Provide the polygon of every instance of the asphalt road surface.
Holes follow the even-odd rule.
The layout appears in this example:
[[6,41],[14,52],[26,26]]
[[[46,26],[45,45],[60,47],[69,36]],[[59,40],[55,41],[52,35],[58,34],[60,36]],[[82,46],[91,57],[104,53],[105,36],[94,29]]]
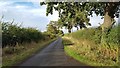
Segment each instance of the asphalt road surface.
[[86,66],[82,63],[81,63],[74,59],[70,57],[65,54],[64,49],[62,42],[62,40],[63,39],[59,38],[57,40],[53,42],[41,51],[39,52],[35,55],[24,62],[19,66]]

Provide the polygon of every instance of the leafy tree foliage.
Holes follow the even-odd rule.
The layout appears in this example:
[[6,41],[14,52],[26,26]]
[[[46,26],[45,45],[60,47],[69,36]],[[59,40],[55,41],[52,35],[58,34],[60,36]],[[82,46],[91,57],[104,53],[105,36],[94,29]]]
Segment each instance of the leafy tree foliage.
[[91,25],[89,22],[88,13],[84,11],[81,11],[80,9],[80,5],[79,7],[80,3],[78,2],[45,2],[47,3],[43,2],[39,3],[42,5],[46,5],[50,7],[47,7],[46,15],[48,16],[49,12],[51,14],[53,14],[53,9],[57,10],[59,13],[59,22],[57,23],[60,23],[60,26],[63,27],[65,26],[68,30],[69,33],[71,33],[71,29],[74,27],[78,28],[78,25],[82,30],[82,28],[86,28],[86,25]]
[[[74,19],[79,18],[78,20],[82,21],[80,20],[82,20],[86,21],[87,19],[87,23],[89,24],[86,16],[90,15],[91,17],[93,14],[93,10],[97,16],[98,15],[105,17],[103,18],[105,18],[104,22],[105,24],[106,19],[108,19],[109,16],[110,17],[110,21],[107,20],[108,21],[107,24],[108,22],[110,23],[105,25],[105,26],[102,27],[106,27],[106,28],[110,26],[111,24],[112,26],[112,22],[114,17],[118,17],[119,15],[119,10],[118,12],[119,8],[120,2],[43,2],[39,3],[42,5],[46,5],[48,6],[47,9],[46,13],[47,17],[49,13],[52,14],[53,14],[53,9],[57,10],[59,13],[60,20],[61,19],[63,19],[63,21],[65,20],[69,20],[65,18],[76,18]],[[108,17],[106,16],[108,15]],[[86,20],[84,20],[85,18]]]
[[57,21],[50,21],[50,22],[47,26],[47,32],[46,32],[50,37],[51,38],[57,37],[58,36],[63,35],[63,31],[61,30],[59,30],[59,25],[58,27]]
[[35,29],[36,28],[24,28],[20,26],[16,25],[18,24],[13,24],[13,21],[12,23],[8,22],[0,22],[1,25],[2,23],[2,47],[9,46],[15,46],[17,44],[21,44],[25,43],[29,42],[27,43],[33,42],[37,42],[42,39],[44,38],[44,36],[40,31]]

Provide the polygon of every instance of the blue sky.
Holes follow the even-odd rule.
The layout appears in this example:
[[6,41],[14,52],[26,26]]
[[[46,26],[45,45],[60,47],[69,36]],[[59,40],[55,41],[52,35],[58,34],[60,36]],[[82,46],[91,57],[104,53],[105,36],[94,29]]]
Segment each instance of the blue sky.
[[[12,21],[14,19],[16,23],[21,24],[22,22],[22,26],[25,27],[33,27],[38,29],[42,31],[45,31],[46,29],[46,25],[50,22],[48,21],[53,20],[57,21],[58,19],[58,12],[56,11],[55,10],[53,15],[46,16],[46,6],[40,6],[39,3],[40,0],[0,0],[0,18],[3,14],[4,15],[4,19],[2,20],[7,21]],[[93,26],[99,26],[98,22],[99,23],[102,23],[103,21],[100,16],[92,15],[95,17],[90,17],[90,22],[92,25]],[[76,30],[74,27],[73,31]],[[66,32],[66,31],[64,28],[63,30]]]

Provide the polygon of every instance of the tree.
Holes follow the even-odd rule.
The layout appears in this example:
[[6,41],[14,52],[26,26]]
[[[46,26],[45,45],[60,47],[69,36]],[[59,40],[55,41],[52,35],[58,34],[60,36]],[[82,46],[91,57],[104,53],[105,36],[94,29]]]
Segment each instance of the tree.
[[50,38],[53,38],[58,36],[59,35],[63,34],[63,31],[59,30],[59,25],[58,27],[57,21],[50,21],[50,22],[47,26],[47,34],[49,34]]
[[91,15],[93,14],[93,10],[97,16],[98,15],[99,15],[104,17],[104,21],[102,25],[101,26],[102,30],[102,34],[101,43],[106,44],[107,43],[106,39],[111,28],[114,24],[115,22],[114,23],[114,18],[117,17],[118,19],[119,15],[119,8],[120,2],[99,2],[95,3],[86,3],[87,8],[89,5],[89,9],[91,6],[92,9],[87,12]]
[[87,17],[87,13],[83,11],[80,10],[78,6],[80,4],[76,2],[75,3],[73,2],[45,2],[47,3],[44,2],[39,3],[42,5],[46,5],[50,7],[47,7],[46,15],[48,16],[49,12],[51,14],[53,14],[53,9],[57,10],[59,13],[59,15],[60,19],[58,23],[60,23],[60,26],[64,27],[65,26],[68,30],[69,33],[71,33],[71,29],[74,27],[78,28],[78,26],[81,28],[86,28],[86,25],[90,25],[91,24],[87,22],[89,22],[89,18]]
[[[51,4],[53,5],[49,8],[48,6],[47,10],[50,9],[52,9],[48,11],[50,12],[47,12],[48,14],[51,13],[52,15],[52,11],[50,11],[54,9],[52,8],[58,9],[56,10],[60,13],[58,14],[61,15],[61,13],[66,15],[67,16],[73,17],[75,16],[76,18],[75,14],[78,14],[73,10],[75,9],[79,10],[80,12],[84,12],[88,13],[86,15],[92,16],[94,11],[96,15],[98,15],[103,16],[104,20],[103,24],[101,26],[102,30],[102,34],[101,43],[104,43],[102,44],[106,43],[105,37],[106,39],[107,35],[109,32],[112,26],[115,22],[113,22],[115,17],[118,17],[119,16],[119,12],[118,9],[119,11],[120,2],[73,2],[75,3],[71,2],[49,2],[43,3],[42,1],[41,5],[45,4],[47,5]],[[82,23],[80,24],[78,25],[82,25],[81,24],[84,25],[86,25]],[[56,8],[56,4],[57,6],[59,8]],[[70,7],[73,9],[68,8]],[[74,25],[77,26],[77,24]],[[114,0],[110,0],[112,1]],[[69,13],[70,11],[70,15]]]
[[54,27],[54,25],[51,21],[47,26],[47,31],[50,35],[55,34],[53,35],[57,34],[57,29],[55,25]]

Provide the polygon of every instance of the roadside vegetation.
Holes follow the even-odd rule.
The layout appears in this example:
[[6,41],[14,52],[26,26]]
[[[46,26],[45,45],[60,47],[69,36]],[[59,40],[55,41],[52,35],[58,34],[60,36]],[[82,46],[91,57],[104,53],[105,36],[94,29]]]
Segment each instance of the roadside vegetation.
[[[67,54],[71,56],[80,61],[82,61],[87,64],[94,66],[94,65],[99,66],[113,66],[117,65],[118,61],[118,48],[120,41],[118,31],[120,27],[120,26],[114,26],[116,22],[115,19],[119,17],[120,9],[119,11],[120,2],[100,2],[101,0],[94,2],[64,2],[66,1],[58,2],[41,2],[40,5],[45,5],[47,6],[46,10],[46,16],[54,14],[54,10],[58,11],[59,15],[59,20],[58,18],[57,24],[58,24],[60,28],[65,28],[68,30],[68,34],[65,34],[64,38],[63,36],[63,43],[65,46],[65,50]],[[93,15],[100,16],[101,16],[101,19],[104,19],[102,23],[98,28],[88,28],[86,27],[91,26],[90,20],[90,16],[93,17]],[[78,31],[74,32],[72,32],[72,30],[74,27],[77,28]],[[96,23],[98,23],[97,20]]]
[[118,26],[116,26],[112,28],[108,35],[109,37],[106,38],[107,44],[105,45],[104,46],[101,42],[101,35],[102,37],[101,30],[98,28],[90,28],[82,30],[77,31],[70,34],[66,34],[63,38],[63,42],[65,49],[66,54],[67,54],[80,61],[81,62],[88,64],[92,66],[117,66],[119,61],[118,58],[119,57],[118,53],[118,49],[120,42],[119,43],[120,39],[118,37],[118,30],[120,30],[119,27],[120,29],[120,25]]
[[8,47],[3,48],[2,52],[3,51],[2,61],[3,59],[2,63],[2,66],[6,66],[7,67],[12,66],[16,66],[23,62],[24,61],[32,56],[34,56],[37,52],[41,50],[55,40],[56,39],[48,39],[50,40],[46,39],[48,40],[43,40],[39,41],[36,43],[34,42],[23,44],[18,45],[14,47],[6,46]]
[[[46,33],[48,30],[46,32],[42,32],[36,29],[37,28],[27,27],[29,28],[22,27],[22,25],[15,24],[15,22],[14,21],[10,22],[5,22],[1,20],[0,23],[2,26],[2,32],[1,30],[2,34],[2,60],[3,58],[2,62],[2,66],[11,66],[16,65],[20,63],[36,53],[40,50],[44,48],[45,46],[49,45],[52,41],[56,40],[57,36],[52,36],[50,36],[54,34],[55,35],[55,34],[51,32],[50,34]],[[52,31],[52,28],[48,28],[51,29]],[[58,31],[57,33],[59,33]]]
[[[114,18],[118,18],[120,13],[119,8],[120,5],[119,2],[74,2],[51,2],[47,1],[49,2],[40,2],[40,6],[45,5],[47,6],[46,11],[46,17],[47,15],[55,13],[52,11],[58,11],[59,15],[59,17],[58,21],[50,21],[50,22],[47,26],[47,31],[43,32],[41,32],[38,30],[34,28],[24,28],[20,26],[22,25],[12,24],[15,22],[4,22],[0,21],[0,22],[2,25],[2,37],[3,59],[3,65],[11,65],[15,63],[15,62],[23,59],[23,57],[30,55],[34,52],[40,47],[40,49],[46,44],[47,44],[59,36],[63,36],[64,34],[62,30],[59,30],[63,28],[63,27],[68,30],[69,33],[64,35],[63,39],[63,43],[65,48],[65,52],[69,55],[80,61],[90,65],[93,66],[114,66],[118,65],[119,60],[118,59],[118,50],[120,42],[119,35],[120,37],[118,30],[120,30],[120,25],[118,26],[114,26],[114,25],[116,22]],[[90,19],[90,15],[92,18],[94,14],[95,14],[105,20],[104,21],[98,28],[88,28],[86,27],[91,26]],[[77,28],[78,31],[74,32],[72,32],[73,27]],[[12,60],[13,58],[13,62]]]

